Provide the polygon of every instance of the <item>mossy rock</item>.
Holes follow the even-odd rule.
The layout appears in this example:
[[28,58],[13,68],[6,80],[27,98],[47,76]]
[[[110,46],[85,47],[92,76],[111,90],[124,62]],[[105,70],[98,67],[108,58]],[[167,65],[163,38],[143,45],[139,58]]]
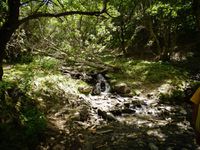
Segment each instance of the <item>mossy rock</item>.
[[83,87],[78,87],[78,91],[83,94],[87,95],[91,93],[93,88],[89,86],[84,86],[86,87],[81,86]]
[[131,89],[127,84],[122,82],[123,83],[118,83],[113,86],[113,92],[116,92],[118,94],[123,95],[126,94],[124,95],[129,94],[131,93]]

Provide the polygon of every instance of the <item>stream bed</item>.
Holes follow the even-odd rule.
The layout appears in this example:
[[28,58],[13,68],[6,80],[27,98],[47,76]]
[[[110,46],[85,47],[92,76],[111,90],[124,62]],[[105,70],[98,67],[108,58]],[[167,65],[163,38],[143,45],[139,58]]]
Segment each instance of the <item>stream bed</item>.
[[[77,109],[70,117],[66,117],[68,114],[65,107],[58,112],[48,118],[51,119],[53,124],[59,128],[59,132],[52,131],[52,135],[48,133],[47,143],[42,144],[39,149],[44,149],[48,146],[50,149],[59,150],[109,150],[132,150],[136,149],[141,150],[145,149],[156,150],[194,150],[199,148],[195,141],[195,135],[190,123],[191,113],[191,107],[189,103],[185,102],[177,104],[172,102],[160,102],[155,96],[148,97],[144,95],[129,97],[123,97],[105,92],[103,92],[99,95],[88,95],[80,94],[76,103],[80,103],[75,106]],[[71,121],[66,121],[66,118],[71,118]]]

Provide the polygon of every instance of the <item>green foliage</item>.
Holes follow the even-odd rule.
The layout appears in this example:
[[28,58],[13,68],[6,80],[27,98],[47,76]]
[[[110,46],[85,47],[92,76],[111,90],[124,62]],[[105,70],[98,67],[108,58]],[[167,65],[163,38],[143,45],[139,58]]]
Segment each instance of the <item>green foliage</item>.
[[137,4],[138,5],[136,1],[132,2],[134,1],[127,0],[129,1],[110,1],[111,8],[112,12],[111,10],[112,17],[113,16],[115,17],[111,18],[110,27],[108,25],[108,30],[112,36],[111,37],[109,41],[108,46],[111,48],[115,48],[119,49],[125,53],[125,51],[124,51],[130,42],[135,30],[136,24],[136,18],[133,16],[138,12],[137,8]]
[[39,67],[42,69],[46,70],[50,70],[54,71],[58,70],[58,69],[60,66],[59,60],[56,59],[51,57],[45,57],[41,58],[43,57],[38,57],[38,58],[34,60],[32,64],[33,68],[38,66]]
[[[153,82],[157,82],[163,81],[169,79],[173,79],[173,77],[176,81],[176,77],[180,78],[186,75],[187,74],[180,71],[176,68],[170,65],[170,64],[159,62],[154,62],[135,60],[137,61],[131,60],[128,61],[124,60],[117,60],[116,65],[119,65],[129,77],[134,78],[139,80],[136,81],[143,81],[151,83]],[[177,76],[179,76],[180,74],[180,77]],[[175,74],[176,76],[174,76]]]
[[31,85],[35,78],[38,77],[43,77],[51,73],[53,73],[57,74],[58,70],[58,69],[60,66],[60,65],[59,61],[54,58],[48,57],[35,57],[32,62],[28,64],[18,64],[7,70],[5,68],[4,74],[6,81],[11,82],[15,81],[16,85],[17,83],[21,89],[25,92],[29,91],[31,89]]
[[1,2],[0,0],[0,28],[2,26],[4,21],[5,21],[6,14],[8,9],[6,2],[2,0]]
[[155,62],[138,60],[117,59],[113,64],[114,66],[118,66],[120,68],[121,72],[117,72],[109,74],[110,79],[111,77],[111,82],[114,81],[127,83],[133,89],[142,89],[144,88],[151,89],[157,88],[163,84],[170,84],[173,86],[182,85],[183,81],[188,78],[188,72],[184,71],[179,68],[172,66],[171,64],[159,62]]
[[176,1],[163,1],[157,0],[159,1],[153,1],[150,6],[146,9],[145,14],[151,18],[151,23],[150,27],[153,34],[154,32],[153,41],[155,40],[157,44],[157,53],[160,53],[161,59],[169,61],[172,54],[175,49],[177,49],[177,45],[176,41],[180,39],[176,38],[180,35],[178,34],[190,32],[195,30],[195,21],[192,12],[192,5],[191,1],[182,1],[184,0]]
[[78,94],[78,88],[80,85],[84,85],[86,84],[78,80],[76,80],[76,81],[68,77],[62,75],[59,70],[60,70],[60,61],[54,58],[48,57],[36,57],[38,58],[34,58],[33,62],[32,62],[28,64],[20,64],[12,66],[11,67],[10,65],[8,69],[5,69],[5,73],[4,77],[5,81],[10,82],[15,82],[20,89],[25,93],[31,97],[38,103],[38,107],[42,109],[43,111],[47,111],[53,107],[56,108],[55,104],[57,103],[68,102],[68,98],[73,99],[72,96]]
[[27,46],[26,41],[27,39],[25,31],[23,29],[19,29],[13,34],[8,44],[7,43],[6,52],[5,58],[7,63],[27,63],[32,61],[33,59],[33,55],[31,51],[30,47]]
[[[2,107],[2,105],[0,105],[3,109],[0,110],[1,115],[0,134],[0,148],[3,149],[7,148],[8,149],[23,149],[26,147],[32,147],[41,142],[41,135],[45,133],[44,132],[46,128],[46,118],[43,113],[38,109],[36,105],[34,105],[33,100],[26,96],[18,95],[16,92],[15,98],[11,98],[6,94],[5,104],[4,102]],[[17,99],[17,102],[13,102],[16,101]]]
[[41,133],[46,129],[46,119],[43,113],[39,111],[36,107],[33,106],[29,107],[31,106],[27,107],[23,108],[23,109],[20,115],[20,121],[23,126],[25,129],[25,134],[27,137],[32,136],[30,137],[36,136]]
[[161,101],[165,102],[172,101],[178,103],[180,103],[184,101],[186,96],[183,90],[179,89],[173,89],[171,92],[167,93],[160,93],[159,98]]
[[[184,26],[187,24],[191,29],[194,28],[194,21],[191,10],[191,2],[189,1],[175,1],[177,2],[171,1],[166,2],[164,1],[155,1],[146,11],[146,13],[153,17],[154,20],[163,23],[163,22],[167,23],[166,26],[170,24],[170,23],[173,24],[173,30],[179,30],[179,31],[183,30],[188,27]],[[164,26],[164,24],[159,24],[162,26]]]
[[157,3],[156,3],[150,7],[147,11],[151,16],[158,16],[158,14],[161,18],[160,19],[171,17],[173,18],[177,17],[177,10],[179,7],[176,9],[172,7],[169,3],[164,3],[160,1]]
[[0,84],[0,89],[5,90],[6,90],[15,86],[14,82],[1,81]]
[[[0,115],[1,113],[0,128],[1,132],[0,134],[1,142],[6,140],[14,142],[10,145],[15,145],[18,140],[17,141],[16,136],[20,136],[19,139],[24,142],[25,139],[30,145],[30,143],[34,143],[38,141],[38,137],[42,134],[46,128],[46,118],[41,110],[40,111],[35,103],[34,99],[31,98],[25,93],[19,89],[17,84],[14,80],[13,82],[4,81],[0,83],[1,92],[3,89],[4,93],[5,99],[0,101]],[[13,130],[13,125],[14,123],[16,129],[18,130]],[[9,134],[11,139],[6,139]],[[1,143],[2,145],[6,143]]]

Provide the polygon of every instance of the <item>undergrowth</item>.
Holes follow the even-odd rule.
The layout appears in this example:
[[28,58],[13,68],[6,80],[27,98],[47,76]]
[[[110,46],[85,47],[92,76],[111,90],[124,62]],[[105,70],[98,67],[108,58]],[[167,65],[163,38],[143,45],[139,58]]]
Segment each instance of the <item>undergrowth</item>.
[[79,80],[74,80],[67,76],[62,75],[59,70],[61,65],[60,61],[54,58],[48,57],[35,57],[32,62],[27,63],[23,63],[12,65],[8,65],[8,64],[4,66],[4,75],[3,82],[1,82],[0,87],[5,100],[1,101],[0,108],[0,124],[0,149],[31,149],[35,149],[34,145],[38,145],[42,140],[42,138],[45,132],[48,121],[46,117],[47,113],[52,110],[60,109],[64,103],[69,103],[69,100],[76,100],[76,96],[78,93],[78,85],[82,85],[84,83]]
[[124,82],[128,84],[128,85],[132,87],[132,90],[147,88],[152,89],[158,88],[160,85],[168,83],[172,85],[173,86],[179,85],[186,81],[188,78],[188,72],[184,71],[179,68],[175,67],[168,63],[139,60],[134,60],[130,59],[120,58],[121,59],[116,59],[116,61],[112,64],[119,67],[121,71],[122,72],[118,72],[110,73],[109,76],[112,80],[119,82]]
[[[47,114],[52,111],[56,112],[57,110],[61,109],[72,101],[77,101],[78,87],[87,85],[86,83],[80,80],[74,80],[69,76],[65,76],[60,73],[61,62],[55,58],[47,57],[35,57],[32,62],[12,65],[4,65],[4,82],[0,83],[0,88],[6,90],[4,104],[1,104],[1,118],[0,132],[1,136],[0,137],[1,145],[9,147],[9,142],[13,143],[10,147],[10,149],[16,149],[12,147],[21,148],[17,145],[26,145],[24,147],[34,142],[36,146],[45,131],[48,121],[46,118]],[[184,93],[181,86],[188,78],[188,74],[179,68],[175,67],[168,63],[144,61],[142,60],[133,60],[123,58],[125,59],[117,59],[114,61],[105,61],[105,63],[118,67],[120,71],[116,72],[109,72],[108,75],[110,82],[125,82],[132,90],[143,89],[147,87],[151,89],[156,88],[161,85],[167,83],[175,87],[180,87],[180,89],[175,89],[170,93],[164,95],[160,95],[160,99],[181,99]],[[13,137],[13,139],[9,139],[9,137]],[[18,140],[16,136],[20,137]],[[17,122],[16,126],[14,122]],[[12,135],[13,133],[17,136]],[[28,140],[27,144],[25,141]]]

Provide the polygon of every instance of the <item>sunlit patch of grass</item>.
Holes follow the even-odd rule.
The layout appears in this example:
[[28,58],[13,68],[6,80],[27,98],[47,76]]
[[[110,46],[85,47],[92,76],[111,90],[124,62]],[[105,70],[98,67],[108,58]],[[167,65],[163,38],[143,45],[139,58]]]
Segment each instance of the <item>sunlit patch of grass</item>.
[[56,69],[57,71],[60,66],[60,61],[54,58],[50,57],[36,57],[38,58],[34,59],[33,64],[32,62],[33,66],[40,66],[41,69],[48,70],[52,70],[50,71],[54,70],[55,71]]
[[111,73],[109,76],[113,79],[120,82],[124,82],[128,84],[133,88],[142,88],[149,87],[151,88],[156,86],[157,87],[162,84],[169,82],[170,79],[170,83],[175,85],[180,84],[186,79],[187,79],[187,72],[185,71],[180,70],[180,68],[177,68],[168,63],[158,62],[153,62],[141,60],[137,60],[117,59],[116,60],[113,64],[116,66],[120,67],[121,71],[121,72],[116,73]]
[[60,66],[60,65],[59,61],[54,58],[48,57],[36,57],[31,63],[27,64],[20,64],[12,65],[8,67],[8,66],[5,67],[4,72],[4,79],[7,80],[17,80],[20,78],[25,78],[29,77],[29,79],[35,77],[45,76],[49,74],[54,73],[54,74],[58,73],[58,69]]
[[69,77],[62,75],[59,70],[60,66],[60,62],[57,60],[53,58],[48,57],[40,58],[42,57],[37,57],[31,63],[27,64],[19,64],[15,65],[5,66],[4,73],[4,80],[7,82],[13,82],[24,92],[31,97],[36,101],[38,101],[40,106],[44,108],[51,105],[51,106],[55,105],[60,102],[64,101],[68,102],[66,100],[74,95],[78,95],[78,86],[87,84],[80,80],[75,80]]

